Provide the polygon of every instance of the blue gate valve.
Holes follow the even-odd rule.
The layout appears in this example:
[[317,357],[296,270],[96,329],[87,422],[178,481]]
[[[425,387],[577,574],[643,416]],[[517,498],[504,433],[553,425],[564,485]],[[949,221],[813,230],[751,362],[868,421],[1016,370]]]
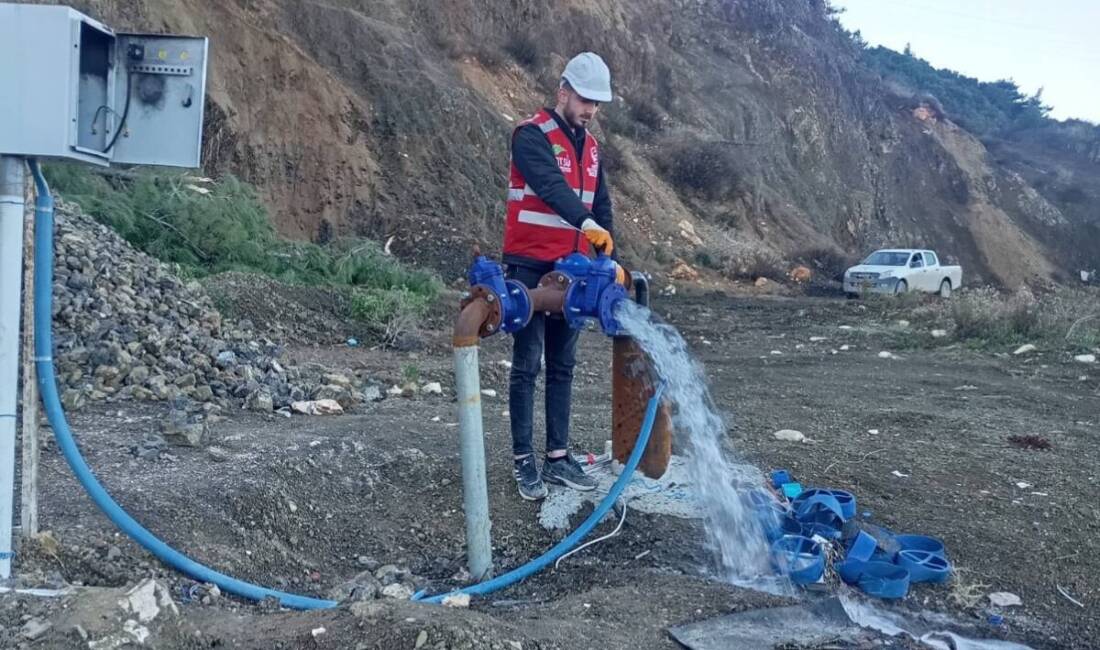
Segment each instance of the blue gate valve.
[[533,307],[529,294],[523,284],[514,280],[505,280],[503,268],[499,264],[485,256],[479,255],[469,269],[468,280],[472,288],[482,287],[492,296],[491,300],[496,300],[500,307],[501,319],[500,330],[506,333],[513,333],[524,327],[531,319]]
[[608,256],[601,253],[593,261],[581,253],[573,253],[555,264],[555,270],[569,276],[572,281],[565,296],[563,315],[568,324],[575,329],[581,329],[590,321],[597,321],[604,333],[612,336],[618,334],[622,328],[615,317],[615,310],[620,302],[628,297],[627,289],[616,281],[617,271],[615,262]]

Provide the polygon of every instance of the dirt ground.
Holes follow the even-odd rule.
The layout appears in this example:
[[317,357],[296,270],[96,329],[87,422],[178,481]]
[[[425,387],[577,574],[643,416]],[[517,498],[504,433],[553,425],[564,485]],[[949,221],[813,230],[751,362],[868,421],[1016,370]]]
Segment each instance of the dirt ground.
[[[1092,613],[1100,592],[1100,506],[1096,502],[1098,456],[1093,439],[1100,414],[1097,370],[1053,353],[1020,358],[957,348],[913,349],[904,342],[920,322],[904,327],[878,316],[874,305],[822,298],[736,298],[719,293],[657,298],[657,311],[680,328],[707,369],[715,401],[726,416],[732,447],[763,468],[786,467],[805,485],[851,489],[871,521],[898,531],[941,536],[960,573],[955,585],[915,588],[901,608],[943,611],[974,625],[987,637],[1012,639],[1040,648],[1097,648],[1100,619]],[[87,459],[111,493],[140,521],[180,550],[231,575],[293,591],[321,596],[370,565],[393,564],[412,573],[411,583],[436,590],[455,584],[464,560],[461,477],[446,332],[426,332],[423,348],[411,353],[335,347],[294,348],[294,358],[365,369],[388,385],[415,371],[421,382],[440,381],[445,394],[389,399],[341,417],[265,416],[242,412],[214,425],[212,443],[228,452],[217,461],[206,448],[175,448],[157,460],[138,459],[130,451],[164,413],[130,404],[91,407],[71,419]],[[194,585],[118,534],[79,488],[51,441],[43,455],[41,522],[55,540],[24,545],[15,568],[26,585],[121,587],[152,575],[170,587],[181,614],[157,629],[152,646],[166,648],[676,648],[667,627],[787,600],[710,580],[702,533],[692,521],[631,512],[621,535],[585,551],[526,582],[456,610],[385,599],[316,612],[288,612],[223,596],[208,604],[181,597]],[[556,538],[536,523],[536,507],[517,498],[511,474],[507,411],[507,339],[497,336],[483,344],[482,387],[498,392],[484,400],[496,570],[512,569],[553,544]],[[89,647],[73,624],[81,597],[46,599],[0,595],[0,646],[37,648]],[[583,335],[575,392],[574,438],[579,448],[601,449],[610,427],[610,345],[601,335]],[[988,624],[988,592],[1017,593],[1024,604],[1004,611],[1003,625]],[[1008,444],[1011,435],[1040,435],[1052,443],[1048,451],[1028,451]],[[35,642],[20,636],[21,626],[34,617],[54,625]],[[903,641],[869,634],[856,647],[916,647]],[[800,430],[813,442],[785,443],[771,436],[778,429]],[[1087,607],[1080,608],[1058,592],[1059,586]]]

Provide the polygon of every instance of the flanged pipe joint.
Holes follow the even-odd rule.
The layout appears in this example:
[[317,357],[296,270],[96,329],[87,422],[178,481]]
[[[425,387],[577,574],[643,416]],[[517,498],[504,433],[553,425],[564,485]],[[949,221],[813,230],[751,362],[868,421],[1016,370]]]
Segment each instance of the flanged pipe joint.
[[[601,254],[594,260],[577,252],[556,263],[553,271],[542,278],[537,288],[530,290],[515,280],[506,280],[500,264],[480,254],[476,257],[468,272],[470,288],[462,303],[463,312],[480,301],[486,303],[464,322],[461,316],[456,326],[455,343],[469,345],[477,342],[469,340],[475,334],[469,330],[474,317],[484,312],[484,318],[477,324],[476,336],[486,337],[499,332],[514,333],[527,325],[536,311],[561,314],[572,328],[581,329],[591,322],[597,323],[605,334],[617,335],[621,328],[614,315],[617,305],[628,296],[627,288],[617,282],[617,265],[610,257]],[[457,331],[459,322],[465,326],[462,332]]]

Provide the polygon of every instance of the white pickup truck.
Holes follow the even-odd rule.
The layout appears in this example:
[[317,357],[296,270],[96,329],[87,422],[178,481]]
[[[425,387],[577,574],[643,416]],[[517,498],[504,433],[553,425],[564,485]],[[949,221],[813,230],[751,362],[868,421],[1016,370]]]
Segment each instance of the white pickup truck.
[[936,293],[947,299],[962,284],[962,271],[960,266],[942,266],[935,252],[929,250],[907,249],[884,249],[876,251],[858,265],[850,268],[845,272],[843,284],[845,293],[853,296],[869,292],[874,293],[900,294],[912,291]]

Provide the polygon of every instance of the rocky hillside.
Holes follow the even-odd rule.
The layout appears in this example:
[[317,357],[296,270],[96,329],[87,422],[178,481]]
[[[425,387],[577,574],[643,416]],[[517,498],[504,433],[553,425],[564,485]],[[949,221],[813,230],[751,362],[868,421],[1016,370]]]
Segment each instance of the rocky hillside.
[[618,96],[598,120],[617,205],[619,237],[630,261],[648,268],[673,268],[680,261],[750,276],[764,274],[755,258],[811,262],[857,254],[877,245],[930,245],[966,267],[970,280],[1015,285],[1068,278],[1100,252],[1091,183],[1067,184],[1066,177],[1099,177],[1095,150],[1074,139],[1062,148],[1041,136],[988,145],[921,100],[920,89],[903,89],[866,65],[858,48],[832,18],[824,0],[571,0],[566,2],[443,0],[244,1],[86,0],[72,3],[118,28],[153,29],[210,35],[213,54],[204,160],[207,173],[232,172],[260,186],[283,234],[314,240],[344,233],[394,239],[393,252],[456,278],[475,240],[491,249],[500,241],[509,133],[515,121],[545,101],[566,58],[581,49],[596,49],[610,62]]

